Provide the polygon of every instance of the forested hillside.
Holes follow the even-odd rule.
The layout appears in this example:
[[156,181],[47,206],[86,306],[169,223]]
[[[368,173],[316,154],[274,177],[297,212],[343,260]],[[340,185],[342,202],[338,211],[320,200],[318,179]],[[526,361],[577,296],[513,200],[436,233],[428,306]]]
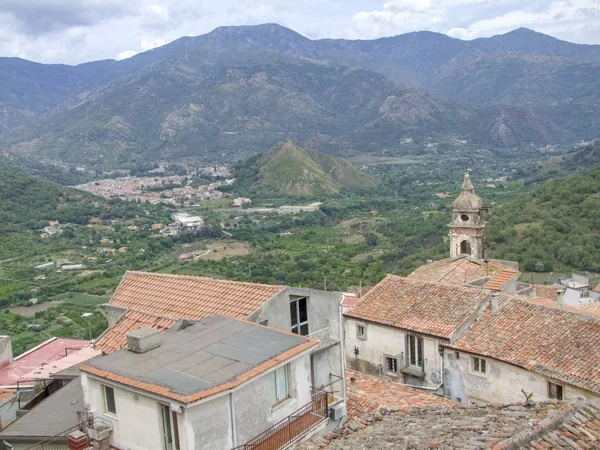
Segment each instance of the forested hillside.
[[600,236],[598,224],[600,224],[600,169],[596,168],[583,174],[576,174],[559,180],[549,181],[530,192],[495,207],[489,220],[487,245],[489,249],[488,256],[493,257],[521,261],[523,270],[544,272],[569,268],[587,271],[600,271]]

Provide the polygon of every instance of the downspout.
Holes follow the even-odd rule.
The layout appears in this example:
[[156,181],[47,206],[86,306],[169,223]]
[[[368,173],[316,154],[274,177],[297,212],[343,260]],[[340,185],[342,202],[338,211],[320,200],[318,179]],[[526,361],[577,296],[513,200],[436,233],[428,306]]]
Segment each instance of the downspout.
[[344,321],[342,309],[343,311],[342,303],[345,297],[342,295],[338,306],[339,322],[340,341],[341,347],[340,349],[342,361],[342,375],[341,373],[342,381],[342,386],[344,403],[347,409],[347,397],[346,372],[347,368],[346,363],[345,333]]
[[229,396],[230,410],[231,425],[232,439],[232,448],[236,448],[237,446],[237,434],[236,430],[237,430],[235,418],[235,408],[233,398],[233,392],[230,392]]

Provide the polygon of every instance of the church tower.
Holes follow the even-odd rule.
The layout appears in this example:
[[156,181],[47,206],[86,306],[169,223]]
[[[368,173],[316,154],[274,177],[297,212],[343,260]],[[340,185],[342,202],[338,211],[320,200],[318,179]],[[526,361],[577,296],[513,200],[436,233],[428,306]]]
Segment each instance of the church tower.
[[464,180],[460,194],[452,204],[452,222],[448,225],[450,229],[450,257],[467,256],[475,260],[484,260],[484,231],[486,223],[483,219],[483,208],[482,200],[474,191],[474,186],[470,178],[469,173],[465,173]]

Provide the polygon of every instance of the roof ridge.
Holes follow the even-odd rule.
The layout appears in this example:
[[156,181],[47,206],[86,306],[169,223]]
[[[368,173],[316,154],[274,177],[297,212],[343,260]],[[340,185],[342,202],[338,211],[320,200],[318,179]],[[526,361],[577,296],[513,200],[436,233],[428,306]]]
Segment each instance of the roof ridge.
[[[455,285],[453,284],[447,284],[442,282],[434,281],[429,281],[411,278],[392,274],[388,274],[384,280],[389,277],[393,277],[396,279],[405,280],[416,284],[436,286],[464,291],[473,291],[473,287]],[[481,288],[477,291],[483,291],[489,293],[491,292],[487,289]],[[367,296],[372,290],[370,290],[363,298]]]
[[127,270],[125,275],[130,274],[146,276],[152,276],[164,278],[185,279],[200,281],[200,280],[220,283],[244,285],[252,286],[269,287],[278,287],[282,289],[288,286],[283,285],[274,285],[262,283],[248,282],[239,281],[222,279],[218,279],[209,277],[194,275],[174,274],[170,274],[154,272],[139,271],[131,270]]

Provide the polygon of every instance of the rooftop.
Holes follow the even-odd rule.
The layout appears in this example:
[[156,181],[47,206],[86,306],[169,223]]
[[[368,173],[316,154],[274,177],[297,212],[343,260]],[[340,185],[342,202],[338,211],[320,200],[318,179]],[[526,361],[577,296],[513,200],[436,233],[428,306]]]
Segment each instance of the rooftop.
[[473,260],[466,256],[460,256],[460,257],[444,259],[428,264],[422,265],[410,274],[407,278],[424,281],[435,282],[459,286],[461,286],[468,282],[490,276],[494,276],[510,268],[498,262],[492,261],[479,261]]
[[176,321],[172,319],[167,319],[152,315],[133,311],[128,311],[111,327],[106,330],[98,339],[93,346],[103,353],[108,354],[123,349],[127,343],[127,334],[142,327],[151,327],[157,329],[162,332],[174,325]]
[[[18,382],[23,382],[38,379],[49,378],[50,374],[67,368],[69,364],[73,365],[82,360],[77,358],[82,358],[89,359],[88,351],[80,353],[77,351],[89,346],[89,341],[57,338],[52,338],[15,358],[13,362],[0,369],[0,386],[16,386]],[[60,360],[69,356],[69,360],[61,361]],[[52,368],[56,365],[56,369]]]
[[447,346],[454,349],[481,355],[503,361],[595,393],[600,394],[600,321],[590,316],[522,301],[512,298],[503,305],[499,312],[492,314],[489,307],[457,342]]
[[355,318],[440,337],[445,338],[450,338],[452,334],[463,322],[477,311],[483,301],[487,298],[489,291],[443,284],[426,282],[392,275],[388,275],[357,302],[356,306],[345,315]]
[[317,345],[318,341],[301,336],[268,328],[248,322],[213,315],[187,326],[181,322],[161,335],[161,346],[142,354],[122,350],[92,360],[80,370],[106,379],[185,403],[190,403],[235,387]]
[[[355,371],[347,370],[346,374],[349,417],[351,418],[373,412],[381,407],[386,407],[404,411],[417,407],[444,406],[449,407],[460,406],[460,404],[437,395],[385,379]],[[352,377],[355,381],[351,382]]]
[[[539,403],[531,406],[512,405],[453,407],[434,406],[395,412],[386,411],[374,420],[372,416],[363,422],[352,421],[348,423],[342,435],[330,441],[323,441],[327,449],[354,450],[391,448],[396,449],[483,449],[488,448],[496,450],[507,449],[588,449],[597,448],[600,436],[600,408],[596,402],[570,404]],[[314,443],[308,442],[299,446],[300,450],[314,448]]]
[[561,288],[556,285],[535,285],[536,296],[549,299],[556,301],[558,296],[557,291]]
[[11,442],[19,440],[39,442],[49,437],[54,436],[78,424],[77,412],[84,409],[82,386],[78,377],[61,389],[51,395],[33,408],[23,416],[14,421],[5,429],[0,432],[0,439],[5,439]]
[[505,269],[496,275],[492,277],[492,279],[485,284],[483,288],[495,291],[501,291],[504,286],[509,282],[519,275],[518,271],[510,269]]
[[203,277],[128,271],[125,275],[110,302],[111,305],[118,306],[133,310],[166,318],[184,318],[190,320],[197,320],[213,315],[220,315],[233,318],[244,319],[285,288],[284,286],[257,284],[207,278]]

